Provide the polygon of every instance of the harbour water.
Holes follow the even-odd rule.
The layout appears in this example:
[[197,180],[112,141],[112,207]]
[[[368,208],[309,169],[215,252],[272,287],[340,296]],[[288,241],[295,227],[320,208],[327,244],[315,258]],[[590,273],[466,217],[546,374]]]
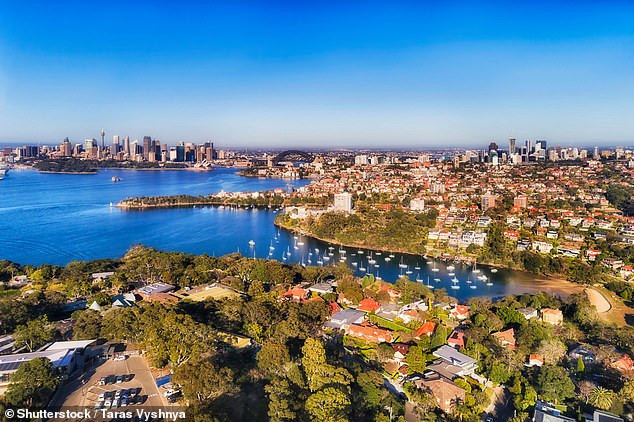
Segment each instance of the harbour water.
[[[316,265],[345,263],[358,275],[372,274],[392,283],[401,275],[436,288],[445,288],[449,294],[462,300],[477,296],[498,296],[549,290],[550,283],[536,281],[532,274],[501,269],[497,271],[484,266],[468,267],[461,264],[426,261],[421,257],[339,247],[311,238],[280,230],[273,225],[278,210],[246,209],[223,207],[203,207],[128,211],[110,206],[127,197],[138,196],[215,193],[223,190],[227,192],[255,191],[279,188],[289,189],[307,184],[309,180],[291,180],[245,178],[234,174],[238,170],[219,168],[212,171],[157,171],[103,170],[94,175],[41,174],[31,170],[13,170],[0,184],[0,258],[24,264],[39,264],[46,263],[64,265],[71,261],[121,257],[133,244],[142,244],[164,250],[201,254],[220,255],[238,251],[247,256]],[[121,178],[120,182],[112,182],[112,177]]]

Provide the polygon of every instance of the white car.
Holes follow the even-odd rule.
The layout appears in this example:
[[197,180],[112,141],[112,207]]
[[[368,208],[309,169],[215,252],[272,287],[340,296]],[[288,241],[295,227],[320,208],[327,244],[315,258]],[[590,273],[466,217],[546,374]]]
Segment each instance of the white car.
[[126,355],[119,355],[113,358],[114,361],[123,361],[127,358]]

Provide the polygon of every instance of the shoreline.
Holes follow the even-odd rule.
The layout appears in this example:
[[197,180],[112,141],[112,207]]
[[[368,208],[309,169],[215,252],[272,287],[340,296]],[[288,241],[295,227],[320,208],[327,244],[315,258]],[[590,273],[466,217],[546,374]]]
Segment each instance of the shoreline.
[[47,174],[61,174],[80,175],[94,175],[98,174],[98,171],[90,172],[73,172],[53,171],[43,171],[35,169],[38,173]]
[[[571,294],[584,292],[589,286],[571,281],[556,275],[537,274],[524,270],[498,264],[483,262],[478,262],[478,265],[499,269],[521,272],[531,276],[536,283],[540,284],[535,286],[536,292],[543,291],[552,294],[564,296],[568,296]],[[434,260],[443,261],[441,257],[434,257],[423,254],[418,254],[406,251],[383,248],[368,248],[367,246],[346,244],[334,240],[321,238],[297,228],[293,227],[288,227],[276,221],[272,224],[280,228],[324,242],[343,247],[364,249],[366,250],[402,254]],[[470,261],[462,261],[467,264]]]

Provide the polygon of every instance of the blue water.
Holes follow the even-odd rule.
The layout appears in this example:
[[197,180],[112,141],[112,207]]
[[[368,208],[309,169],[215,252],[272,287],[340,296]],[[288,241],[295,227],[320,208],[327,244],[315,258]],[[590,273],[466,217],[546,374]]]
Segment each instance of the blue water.
[[[266,210],[207,207],[126,211],[109,205],[131,196],[216,193],[222,190],[230,192],[296,188],[308,184],[309,180],[293,180],[244,178],[235,174],[236,170],[220,168],[210,172],[102,170],[96,175],[41,174],[31,170],[12,170],[0,184],[0,258],[24,264],[39,264],[46,263],[64,265],[70,261],[122,257],[131,245],[139,243],[165,250],[201,254],[220,255],[238,251],[246,255],[316,265],[344,262],[360,276],[370,273],[392,282],[403,274],[437,288],[446,288],[449,294],[462,300],[476,296],[498,296],[547,290],[543,284],[527,273],[503,270],[493,273],[483,265],[480,274],[472,273],[472,268],[456,264],[455,276],[459,281],[453,284],[445,263],[426,261],[421,257],[396,254],[389,262],[384,259],[390,254],[372,255],[377,264],[368,264],[368,251],[340,247],[277,229],[273,224],[277,211]],[[492,281],[492,287],[475,278],[483,273]],[[120,177],[122,182],[112,183],[112,176]],[[401,260],[409,268],[399,268]],[[252,248],[248,243],[251,239],[256,243]],[[434,266],[440,270],[436,273],[431,270]],[[450,289],[455,284],[461,289]]]

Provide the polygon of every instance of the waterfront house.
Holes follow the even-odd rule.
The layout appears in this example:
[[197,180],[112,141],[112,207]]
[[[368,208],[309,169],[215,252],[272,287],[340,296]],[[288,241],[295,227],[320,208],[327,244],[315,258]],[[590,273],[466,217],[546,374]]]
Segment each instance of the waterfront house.
[[554,325],[560,325],[563,321],[563,315],[561,310],[557,309],[545,308],[541,310],[541,318],[543,322],[548,323]]
[[450,312],[450,316],[458,320],[462,320],[466,319],[469,315],[469,307],[464,305],[455,304],[453,308],[452,308]]
[[538,318],[538,311],[535,309],[531,307],[526,307],[528,308],[519,308],[518,311],[523,315],[526,320],[529,320],[534,318]]
[[91,275],[93,284],[94,283],[96,283],[101,282],[107,280],[114,275],[114,272],[101,272],[97,273],[92,273]]
[[333,292],[333,288],[331,284],[329,283],[316,283],[308,288],[309,292],[314,292],[318,294],[326,294],[331,293]]

